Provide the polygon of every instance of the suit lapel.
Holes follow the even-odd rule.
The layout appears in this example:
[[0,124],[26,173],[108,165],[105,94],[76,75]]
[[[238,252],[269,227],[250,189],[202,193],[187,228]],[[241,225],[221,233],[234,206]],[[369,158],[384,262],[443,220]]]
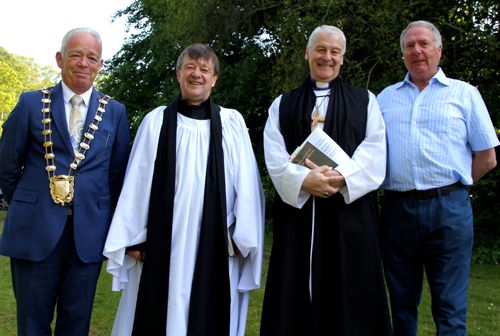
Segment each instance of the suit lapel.
[[95,113],[97,109],[99,104],[98,102],[101,96],[95,89],[92,92],[89,102],[86,118],[84,125],[84,134],[87,130],[89,125],[93,120],[95,116]]
[[52,108],[52,112],[51,112],[54,125],[61,137],[68,152],[73,154],[73,148],[71,143],[70,135],[68,129],[68,123],[66,119],[64,100],[61,83],[57,84],[51,92]]
[[[89,124],[94,120],[101,96],[94,88],[89,101],[89,104],[83,130],[82,139],[83,140],[84,135],[89,128]],[[86,159],[80,162],[80,166],[83,165],[91,159],[96,153],[92,148],[92,143],[95,143],[96,139],[91,141],[89,150],[85,153]],[[99,130],[95,131],[99,133]],[[102,118],[105,119],[105,116]]]

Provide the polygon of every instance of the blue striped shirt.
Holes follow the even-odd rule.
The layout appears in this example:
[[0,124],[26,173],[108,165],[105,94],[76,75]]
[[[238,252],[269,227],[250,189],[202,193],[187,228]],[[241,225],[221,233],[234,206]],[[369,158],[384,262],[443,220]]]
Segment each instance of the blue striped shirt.
[[411,82],[408,73],[403,81],[385,88],[377,97],[386,126],[388,149],[387,174],[382,189],[405,191],[414,189],[423,190],[448,185],[459,181],[466,185],[473,184],[471,173],[472,165],[472,152],[485,150],[497,146],[499,142],[486,107],[478,90],[470,84],[457,80],[448,78],[440,68],[422,92]]

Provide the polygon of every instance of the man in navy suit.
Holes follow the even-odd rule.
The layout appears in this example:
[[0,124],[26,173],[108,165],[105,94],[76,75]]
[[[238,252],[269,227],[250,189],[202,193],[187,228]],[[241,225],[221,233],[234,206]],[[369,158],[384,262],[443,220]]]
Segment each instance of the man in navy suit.
[[[17,304],[17,317],[18,335],[51,335],[51,322],[57,305],[57,320],[55,326],[55,335],[88,335],[95,290],[103,259],[102,253],[116,199],[119,194],[128,158],[130,136],[127,115],[124,105],[93,89],[94,79],[103,66],[101,38],[97,32],[87,28],[78,28],[70,31],[63,38],[60,52],[56,53],[57,64],[61,69],[62,81],[53,88],[23,93],[18,103],[3,126],[3,132],[0,142],[0,184],[9,207],[0,244],[0,254],[11,257],[12,281]],[[76,94],[82,101],[75,111],[84,121],[72,144],[70,125],[72,102]]]

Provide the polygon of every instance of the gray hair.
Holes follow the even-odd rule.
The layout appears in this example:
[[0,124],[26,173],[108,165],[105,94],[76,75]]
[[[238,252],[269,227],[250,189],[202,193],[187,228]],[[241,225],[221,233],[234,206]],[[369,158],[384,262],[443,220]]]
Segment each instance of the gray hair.
[[409,23],[407,27],[402,31],[400,38],[400,44],[401,50],[404,54],[404,39],[406,34],[411,28],[416,27],[423,27],[431,31],[434,37],[434,44],[436,48],[438,48],[442,46],[442,42],[441,35],[438,29],[431,23],[427,21],[423,20],[417,20],[419,21],[414,21]]
[[313,30],[308,40],[307,48],[311,50],[313,48],[318,34],[322,33],[326,33],[331,35],[340,37],[342,41],[343,44],[341,52],[343,54],[345,54],[346,50],[346,38],[343,32],[338,28],[334,26],[328,25],[321,25]]
[[194,43],[185,48],[178,57],[176,65],[176,70],[181,70],[183,63],[185,57],[189,57],[191,59],[196,60],[201,59],[209,61],[212,61],[214,74],[218,76],[219,72],[219,61],[215,53],[211,47],[207,45],[200,43]]
[[95,37],[99,44],[100,50],[102,56],[102,40],[100,34],[96,31],[92,29],[85,27],[79,27],[81,28],[76,28],[72,29],[65,34],[62,40],[60,52],[64,55],[65,52],[68,44],[71,38],[78,34],[85,33],[89,34]]

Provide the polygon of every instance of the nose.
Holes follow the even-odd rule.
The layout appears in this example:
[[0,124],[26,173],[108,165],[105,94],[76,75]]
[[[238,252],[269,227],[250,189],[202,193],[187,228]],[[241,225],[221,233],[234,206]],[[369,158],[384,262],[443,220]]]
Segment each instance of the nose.
[[323,54],[324,58],[330,59],[335,55],[330,51],[328,50]]
[[88,61],[86,57],[80,57],[80,58],[77,63],[78,66],[83,67],[87,67],[88,65]]
[[419,45],[421,44],[416,43],[414,46],[413,51],[416,54],[421,53],[422,49],[423,48]]
[[192,69],[191,75],[192,77],[196,77],[196,78],[201,76],[201,72],[200,68],[196,67]]

